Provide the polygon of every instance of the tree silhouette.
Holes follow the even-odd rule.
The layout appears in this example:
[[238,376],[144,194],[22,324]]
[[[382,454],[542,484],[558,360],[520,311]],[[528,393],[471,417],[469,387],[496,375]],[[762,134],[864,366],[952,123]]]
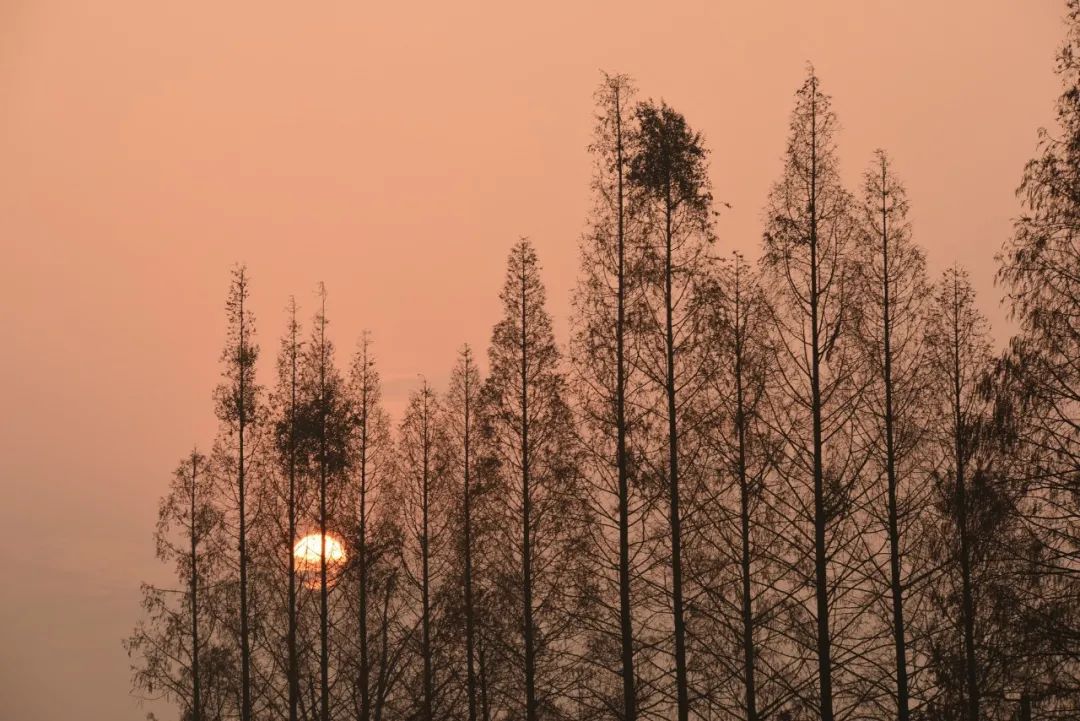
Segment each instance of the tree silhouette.
[[1039,151],[1025,166],[1018,192],[1023,211],[1015,224],[1014,233],[999,256],[999,280],[1006,286],[1012,315],[1019,325],[1019,332],[1013,337],[1003,366],[1019,419],[1014,425],[1019,438],[1015,454],[1023,459],[1017,472],[1026,489],[1022,522],[1046,545],[1047,573],[1057,580],[1049,598],[1063,600],[1062,606],[1045,616],[1040,626],[1046,628],[1055,661],[1054,681],[1047,683],[1045,707],[1058,705],[1056,697],[1074,694],[1080,683],[1080,605],[1072,601],[1080,590],[1080,513],[1076,499],[1076,469],[1080,467],[1080,325],[1077,321],[1077,307],[1080,296],[1080,247],[1076,242],[1080,221],[1080,1],[1067,0],[1067,36],[1058,54],[1056,71],[1064,88],[1057,101],[1056,128],[1039,130]]
[[671,584],[677,715],[679,721],[688,721],[690,700],[686,652],[686,629],[683,578],[683,512],[680,507],[681,481],[680,470],[681,409],[689,406],[696,389],[692,386],[695,370],[685,362],[677,364],[677,359],[687,358],[693,364],[695,345],[700,337],[695,291],[707,264],[706,248],[712,239],[710,224],[711,197],[705,164],[706,153],[701,136],[690,128],[683,116],[665,104],[647,102],[636,105],[637,136],[626,179],[634,192],[641,194],[643,211],[648,216],[642,268],[641,310],[651,331],[645,352],[645,371],[663,394],[667,437],[665,452],[667,462],[666,479],[669,503]]
[[370,721],[373,696],[370,685],[372,630],[369,607],[372,588],[371,536],[380,500],[393,473],[392,442],[389,417],[381,403],[382,393],[380,376],[376,368],[370,336],[364,332],[351,363],[348,389],[352,411],[351,460],[354,498],[342,504],[355,507],[353,556],[350,563],[355,572],[357,631],[356,683],[359,709],[357,721]]
[[490,373],[483,386],[479,416],[487,471],[491,476],[493,499],[503,520],[497,541],[503,595],[518,605],[522,653],[505,656],[502,661],[517,669],[520,662],[521,693],[504,688],[502,702],[516,707],[518,698],[524,701],[523,717],[532,721],[555,712],[561,700],[555,691],[566,683],[570,665],[569,646],[574,631],[567,610],[569,584],[575,577],[575,565],[581,561],[582,538],[574,531],[583,513],[570,407],[564,399],[565,382],[545,303],[545,292],[539,276],[539,263],[532,245],[524,238],[512,248],[501,296],[504,315],[493,331],[489,355]]
[[[812,70],[796,94],[783,176],[772,189],[767,209],[762,262],[763,282],[770,290],[777,345],[775,362],[782,371],[782,397],[773,400],[777,415],[775,428],[784,442],[783,474],[791,492],[785,502],[788,514],[795,523],[790,532],[793,567],[799,587],[807,579],[814,589],[813,618],[817,634],[810,649],[816,661],[818,693],[816,701],[821,721],[834,721],[835,710],[833,617],[843,612],[842,624],[848,624],[859,605],[847,580],[856,571],[840,557],[852,546],[852,528],[841,528],[839,523],[851,514],[859,461],[850,440],[851,421],[858,399],[852,378],[856,368],[849,340],[852,317],[852,250],[854,231],[852,200],[839,181],[834,141],[837,122],[829,97],[821,92],[819,79]],[[812,567],[808,575],[800,560],[804,540],[813,548]],[[810,494],[809,508],[805,502],[805,492]],[[801,613],[801,602],[792,609]]]
[[167,493],[161,500],[155,536],[157,555],[162,562],[174,564],[177,576],[184,587],[180,592],[143,585],[143,605],[149,621],[139,624],[125,644],[129,656],[138,657],[139,665],[133,667],[133,684],[138,691],[151,695],[160,695],[179,704],[184,718],[193,721],[221,719],[234,687],[229,678],[235,671],[231,664],[222,669],[226,656],[218,638],[215,605],[221,602],[219,587],[222,568],[223,518],[214,504],[215,489],[207,458],[194,449],[177,467]]
[[[633,84],[625,75],[605,75],[594,96],[597,109],[594,139],[590,149],[594,160],[593,207],[581,245],[581,277],[574,298],[574,328],[571,341],[574,378],[577,385],[578,424],[593,507],[598,520],[591,532],[597,553],[595,587],[589,593],[600,598],[614,592],[619,602],[614,618],[609,618],[603,601],[589,604],[601,614],[586,621],[593,629],[591,660],[607,673],[618,675],[621,685],[621,704],[607,692],[607,678],[598,679],[601,706],[621,705],[620,718],[633,721],[637,715],[635,655],[643,644],[635,640],[632,598],[643,540],[631,540],[632,526],[648,513],[649,497],[634,480],[630,428],[639,424],[641,414],[627,398],[642,381],[628,358],[634,346],[628,311],[632,306],[642,254],[640,204],[628,195],[627,164],[633,153]],[[618,639],[610,649],[609,638]]]
[[866,411],[857,417],[871,443],[872,465],[866,470],[869,478],[876,472],[884,475],[884,501],[878,492],[871,493],[866,513],[882,527],[887,543],[887,583],[890,600],[889,621],[893,638],[896,718],[900,721],[911,719],[908,637],[904,607],[905,588],[910,588],[912,570],[905,556],[919,509],[928,503],[924,477],[914,478],[917,450],[923,439],[920,411],[925,387],[923,328],[928,287],[922,250],[911,240],[906,193],[885,153],[879,149],[864,176],[862,204],[862,232],[856,277],[866,306],[859,315],[858,342],[863,348],[867,377]]
[[233,498],[238,552],[238,638],[240,649],[240,721],[250,721],[252,714],[252,658],[250,604],[248,579],[249,569],[248,536],[249,532],[248,497],[250,492],[249,457],[254,454],[251,443],[252,427],[259,422],[261,388],[255,382],[255,367],[259,349],[254,340],[254,318],[247,307],[250,291],[246,268],[242,265],[234,268],[226,308],[228,327],[226,341],[221,357],[223,381],[215,391],[216,410],[220,425],[218,444],[215,449],[216,465]]
[[928,330],[928,363],[933,373],[937,397],[945,400],[945,412],[949,422],[941,439],[946,455],[947,483],[947,512],[955,526],[960,590],[959,611],[963,652],[963,683],[965,718],[969,721],[978,721],[980,717],[979,665],[976,649],[976,616],[972,527],[969,520],[972,510],[969,488],[971,484],[980,428],[986,409],[986,400],[977,390],[981,378],[989,369],[990,353],[985,320],[974,306],[974,292],[964,271],[954,267],[944,273],[936,289]]
[[460,542],[462,602],[465,641],[466,689],[468,721],[477,721],[478,715],[488,721],[488,715],[483,708],[478,709],[481,683],[478,673],[478,626],[474,562],[476,489],[474,467],[476,463],[476,414],[480,399],[481,379],[470,347],[466,344],[461,350],[452,372],[444,406],[448,439],[447,456],[448,472],[460,479]]
[[331,621],[330,592],[335,579],[331,579],[327,549],[328,535],[340,521],[344,485],[343,480],[349,461],[348,444],[351,427],[348,400],[344,382],[333,361],[334,348],[326,332],[328,322],[325,311],[326,289],[319,284],[320,309],[314,318],[310,340],[306,346],[303,360],[304,422],[308,430],[316,487],[316,526],[319,537],[319,552],[317,589],[319,600],[319,718],[323,721],[331,719]]
[[453,502],[447,470],[446,431],[442,424],[442,408],[436,393],[426,382],[412,394],[401,425],[399,446],[401,487],[406,543],[403,549],[405,573],[418,595],[419,646],[420,672],[419,716],[427,721],[444,716],[447,712],[435,678],[437,662],[447,660],[442,646],[448,643],[449,635],[442,626],[444,613],[439,602],[449,578],[449,553]]

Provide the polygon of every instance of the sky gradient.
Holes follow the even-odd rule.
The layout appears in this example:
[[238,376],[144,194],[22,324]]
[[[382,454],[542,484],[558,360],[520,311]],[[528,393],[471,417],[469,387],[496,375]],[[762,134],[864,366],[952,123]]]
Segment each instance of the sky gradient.
[[1008,334],[993,261],[1019,208],[1013,193],[1042,126],[1050,124],[1059,85],[1051,70],[1063,30],[1059,0],[841,0],[753,2],[556,2],[529,4],[498,2],[148,2],[132,0],[3,0],[0,9],[0,318],[6,338],[0,360],[0,518],[8,561],[0,591],[0,691],[6,719],[136,721],[147,712],[129,697],[128,661],[120,644],[139,615],[139,581],[168,582],[170,574],[154,560],[152,536],[158,500],[177,461],[195,443],[209,449],[215,428],[211,398],[224,331],[224,299],[233,262],[247,262],[267,385],[290,293],[310,317],[319,280],[327,283],[330,330],[343,363],[363,328],[372,331],[388,407],[397,414],[421,373],[441,388],[462,342],[486,352],[509,244],[524,234],[537,244],[558,335],[564,340],[579,241],[589,203],[592,96],[602,69],[632,74],[643,97],[665,98],[706,136],[716,199],[730,204],[716,223],[721,252],[737,248],[756,258],[765,196],[781,170],[793,95],[812,60],[843,126],[837,140],[845,179],[854,189],[875,148],[886,148],[908,188],[915,237],[926,249],[932,275],[956,261],[968,267],[1000,342]]

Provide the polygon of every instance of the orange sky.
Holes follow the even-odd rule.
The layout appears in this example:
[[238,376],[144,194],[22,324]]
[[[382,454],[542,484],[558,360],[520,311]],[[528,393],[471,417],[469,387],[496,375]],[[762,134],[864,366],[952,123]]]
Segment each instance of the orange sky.
[[588,198],[591,97],[601,68],[635,75],[643,96],[663,97],[705,133],[717,198],[732,204],[717,225],[721,246],[756,253],[766,192],[780,171],[790,109],[808,60],[813,60],[843,125],[839,148],[847,179],[855,182],[876,146],[888,148],[909,189],[914,227],[935,272],[956,260],[969,267],[988,315],[1005,332],[992,260],[1018,210],[1013,191],[1059,92],[1052,61],[1062,33],[1060,0],[872,0],[534,3],[496,2],[146,2],[142,0],[2,0],[0,10],[0,318],[6,338],[0,358],[0,519],[6,567],[0,589],[0,691],[6,719],[134,721],[145,715],[128,696],[127,660],[119,644],[138,615],[138,581],[168,579],[152,557],[156,503],[177,460],[195,441],[208,448],[215,430],[210,393],[216,382],[229,266],[244,259],[253,277],[253,303],[266,360],[274,354],[289,292],[310,311],[317,280],[328,284],[331,328],[343,359],[363,327],[373,332],[389,405],[396,412],[421,373],[441,385],[463,340],[486,350],[508,245],[522,233],[533,237],[543,262],[557,331],[563,333]]

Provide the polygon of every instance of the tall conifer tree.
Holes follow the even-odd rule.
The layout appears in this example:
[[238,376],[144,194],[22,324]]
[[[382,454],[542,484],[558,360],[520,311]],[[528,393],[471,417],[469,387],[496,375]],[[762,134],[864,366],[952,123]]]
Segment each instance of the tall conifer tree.
[[[806,649],[815,662],[818,692],[815,702],[821,721],[835,721],[835,629],[831,625],[832,617],[857,605],[849,596],[852,586],[844,582],[852,570],[840,556],[855,531],[848,522],[857,489],[857,461],[853,457],[851,420],[856,408],[852,382],[858,366],[850,344],[853,291],[851,257],[855,235],[852,201],[839,180],[834,137],[838,124],[828,96],[821,92],[819,79],[812,71],[796,94],[783,175],[772,190],[767,207],[762,263],[763,285],[769,289],[777,342],[775,358],[784,391],[771,401],[777,416],[774,427],[782,437],[785,457],[780,461],[785,483],[791,490],[783,516],[791,518],[789,561],[798,585],[813,588],[813,617],[805,620],[814,627],[814,640]],[[811,548],[810,564],[802,563],[803,547]],[[793,607],[796,612],[805,607],[800,599]]]
[[[620,676],[622,720],[634,721],[637,702],[632,597],[633,575],[631,525],[642,514],[644,505],[632,487],[629,430],[636,415],[634,405],[627,400],[628,390],[638,379],[630,379],[628,309],[631,305],[636,267],[640,267],[640,223],[625,179],[631,154],[634,87],[625,75],[606,75],[594,96],[597,109],[593,143],[589,146],[594,159],[593,208],[581,247],[581,276],[574,299],[573,363],[578,389],[579,424],[596,513],[605,519],[593,528],[600,572],[593,595],[602,596],[612,592],[618,595],[617,615],[613,622],[605,617],[594,619],[599,639],[618,637],[613,659],[603,652],[593,661]],[[602,614],[608,605],[602,601],[590,604]],[[605,583],[612,567],[614,584]]]
[[879,149],[864,176],[862,204],[863,235],[859,255],[858,274],[865,306],[859,315],[858,336],[864,351],[868,387],[866,413],[860,414],[866,433],[872,440],[873,463],[867,473],[883,476],[884,494],[873,492],[868,514],[879,523],[887,540],[888,589],[894,662],[896,719],[906,721],[911,717],[910,658],[904,603],[905,591],[910,592],[912,568],[905,555],[913,540],[907,537],[909,531],[919,532],[915,524],[918,507],[928,502],[924,476],[915,476],[923,421],[919,414],[925,387],[923,325],[928,287],[922,250],[912,242],[905,189],[895,175],[889,157]]
[[573,612],[570,583],[581,560],[582,537],[577,528],[584,523],[571,411],[565,400],[566,387],[547,309],[538,260],[530,241],[522,239],[511,250],[501,298],[504,316],[494,329],[489,354],[490,375],[483,386],[480,419],[488,467],[504,520],[499,531],[508,534],[490,544],[503,555],[504,592],[518,606],[521,652],[506,659],[516,667],[520,658],[521,693],[508,689],[503,700],[512,704],[515,696],[524,701],[524,719],[532,721],[555,711],[563,700],[558,692],[571,674],[573,625],[566,622]]
[[226,343],[221,355],[223,380],[214,393],[220,429],[215,455],[220,459],[217,465],[222,482],[227,486],[233,513],[237,546],[238,604],[238,643],[240,651],[240,721],[250,721],[252,716],[252,669],[251,606],[249,583],[250,551],[248,545],[250,522],[248,501],[252,492],[250,470],[253,448],[254,427],[259,421],[261,389],[256,385],[255,370],[259,349],[254,339],[254,318],[248,307],[250,291],[246,267],[241,265],[234,269],[226,303],[227,329]]
[[705,385],[697,367],[704,335],[702,325],[705,313],[698,297],[701,286],[708,276],[712,199],[705,160],[706,152],[702,137],[687,124],[685,117],[664,103],[640,102],[635,109],[635,150],[628,164],[627,180],[632,192],[640,196],[647,229],[643,243],[644,258],[640,268],[642,287],[636,308],[644,324],[639,367],[660,397],[661,414],[666,430],[663,477],[667,488],[669,512],[671,585],[677,721],[689,720],[690,704],[683,557],[685,511],[681,507],[690,474],[685,446],[691,436],[686,418],[693,415],[694,397],[703,393]]

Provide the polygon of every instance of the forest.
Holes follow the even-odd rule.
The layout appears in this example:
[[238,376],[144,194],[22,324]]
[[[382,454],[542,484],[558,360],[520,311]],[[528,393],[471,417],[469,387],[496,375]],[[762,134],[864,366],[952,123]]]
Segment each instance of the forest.
[[464,344],[445,388],[419,383],[399,420],[384,410],[375,342],[364,332],[350,358],[334,351],[325,289],[308,315],[292,300],[278,327],[275,377],[256,375],[261,348],[248,300],[257,287],[243,264],[233,269],[224,307],[228,325],[213,402],[219,433],[183,454],[162,496],[154,541],[158,558],[176,572],[172,587],[143,585],[143,612],[126,642],[135,696],[170,700],[182,721],[638,721],[997,721],[1080,718],[1080,0],[1071,0],[1056,70],[1062,83],[1055,129],[1040,131],[1037,153],[1017,174],[1020,206],[1012,236],[997,243],[998,281],[1017,331],[999,350],[963,267],[931,275],[912,225],[903,183],[885,150],[868,157],[860,186],[844,187],[837,164],[838,122],[825,86],[811,67],[793,96],[784,165],[765,206],[758,258],[729,253],[717,234],[706,141],[677,109],[645,97],[627,75],[604,75],[596,91],[591,213],[583,222],[569,339],[556,339],[546,302],[541,261],[527,237],[511,243],[485,363]]

